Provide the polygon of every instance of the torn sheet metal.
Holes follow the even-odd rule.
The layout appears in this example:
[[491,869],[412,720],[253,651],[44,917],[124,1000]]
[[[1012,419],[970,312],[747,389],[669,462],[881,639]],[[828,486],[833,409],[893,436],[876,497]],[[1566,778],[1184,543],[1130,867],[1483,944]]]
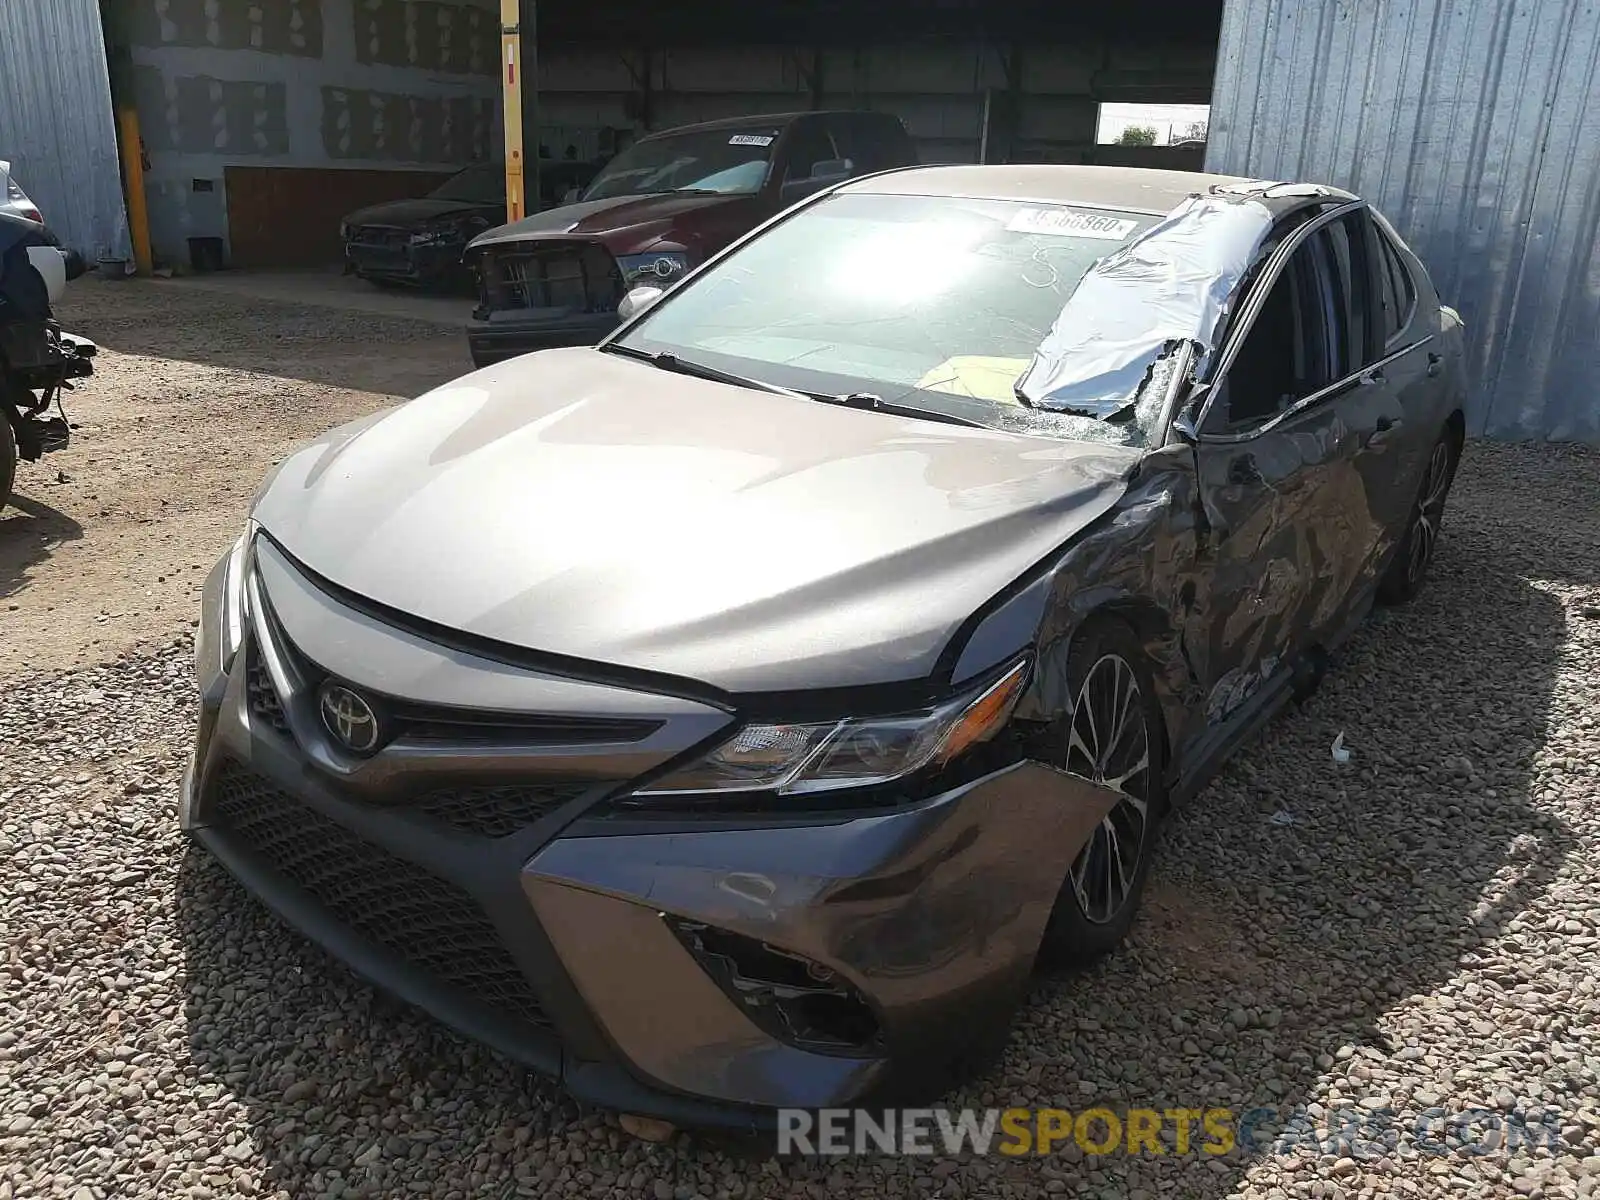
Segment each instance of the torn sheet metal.
[[1095,264],[1075,290],[1016,386],[1020,397],[1038,408],[1107,417],[1133,403],[1159,359],[1175,344],[1192,340],[1201,346],[1200,362],[1214,349],[1216,334],[1227,304],[1254,260],[1274,221],[1270,209],[1255,201],[1192,196],[1144,235]]

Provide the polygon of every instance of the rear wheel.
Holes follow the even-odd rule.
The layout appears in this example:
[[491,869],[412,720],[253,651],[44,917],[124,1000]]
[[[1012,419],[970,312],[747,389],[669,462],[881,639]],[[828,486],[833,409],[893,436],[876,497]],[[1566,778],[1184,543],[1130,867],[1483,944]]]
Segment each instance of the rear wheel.
[[1157,825],[1164,810],[1164,742],[1160,733],[1160,708],[1143,652],[1131,628],[1115,619],[1097,622],[1077,638],[1070,654],[1068,677],[1073,698],[1066,731],[1065,770],[1116,791],[1121,798],[1097,825],[1075,859],[1059,892],[1047,927],[1041,957],[1052,962],[1083,962],[1105,954],[1122,941],[1132,924],[1150,866]]
[[1415,500],[1408,515],[1407,527],[1390,565],[1379,585],[1377,597],[1385,605],[1398,605],[1411,601],[1420,591],[1435,552],[1446,501],[1456,468],[1458,454],[1456,438],[1447,428],[1431,450]]

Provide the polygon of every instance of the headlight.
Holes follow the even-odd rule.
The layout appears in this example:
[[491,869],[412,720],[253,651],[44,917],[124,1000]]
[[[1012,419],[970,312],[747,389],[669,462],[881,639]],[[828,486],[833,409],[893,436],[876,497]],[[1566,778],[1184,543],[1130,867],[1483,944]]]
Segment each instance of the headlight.
[[998,732],[1008,719],[1026,681],[1028,662],[1022,661],[989,686],[920,712],[882,718],[847,719],[829,723],[749,725],[698,761],[636,792],[637,796],[751,792],[797,795],[876,785],[902,778],[926,767],[942,765]]
[[246,579],[249,568],[254,537],[257,527],[254,521],[248,521],[245,529],[229,552],[223,585],[223,599],[220,628],[222,671],[228,671],[243,642],[248,621],[246,599]]
[[675,281],[687,273],[689,267],[687,254],[680,252],[656,252],[652,253],[619,256],[617,260],[625,284],[629,287],[648,284],[665,285]]
[[467,242],[488,227],[488,221],[478,215],[469,217],[448,219],[437,224],[426,226],[409,236],[412,244],[444,244],[458,241]]

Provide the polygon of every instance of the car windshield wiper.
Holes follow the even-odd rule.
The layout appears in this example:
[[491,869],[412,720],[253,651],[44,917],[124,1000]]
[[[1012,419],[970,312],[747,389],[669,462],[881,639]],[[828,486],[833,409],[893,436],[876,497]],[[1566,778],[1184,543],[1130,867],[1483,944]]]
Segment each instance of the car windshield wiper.
[[620,343],[607,343],[600,350],[639,360],[672,372],[795,398],[881,412],[885,414],[917,418],[974,428],[989,428],[981,422],[941,411],[889,403],[874,393],[858,392],[835,394],[806,392],[720,370],[679,356],[670,352],[650,352]]
[[652,364],[660,369],[717,382],[788,396],[798,399],[812,399],[806,393],[758,380],[723,371],[707,365],[684,359],[670,352],[649,352],[618,343],[610,343],[600,349]]
[[888,402],[875,393],[854,392],[836,395],[809,393],[811,399],[847,407],[871,410],[887,414],[922,419],[973,428],[989,428],[980,421],[933,409],[927,409]]

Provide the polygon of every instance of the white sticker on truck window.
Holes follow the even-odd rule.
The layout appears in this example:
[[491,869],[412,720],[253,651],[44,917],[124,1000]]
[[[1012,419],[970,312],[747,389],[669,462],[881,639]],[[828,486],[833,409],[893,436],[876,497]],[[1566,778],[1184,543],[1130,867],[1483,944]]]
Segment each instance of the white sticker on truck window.
[[1019,233],[1090,238],[1111,241],[1126,240],[1137,227],[1138,221],[1068,209],[1030,207],[1021,209],[1008,222],[1008,230]]
[[728,145],[766,147],[771,145],[775,139],[774,135],[752,134],[736,134],[730,137]]

